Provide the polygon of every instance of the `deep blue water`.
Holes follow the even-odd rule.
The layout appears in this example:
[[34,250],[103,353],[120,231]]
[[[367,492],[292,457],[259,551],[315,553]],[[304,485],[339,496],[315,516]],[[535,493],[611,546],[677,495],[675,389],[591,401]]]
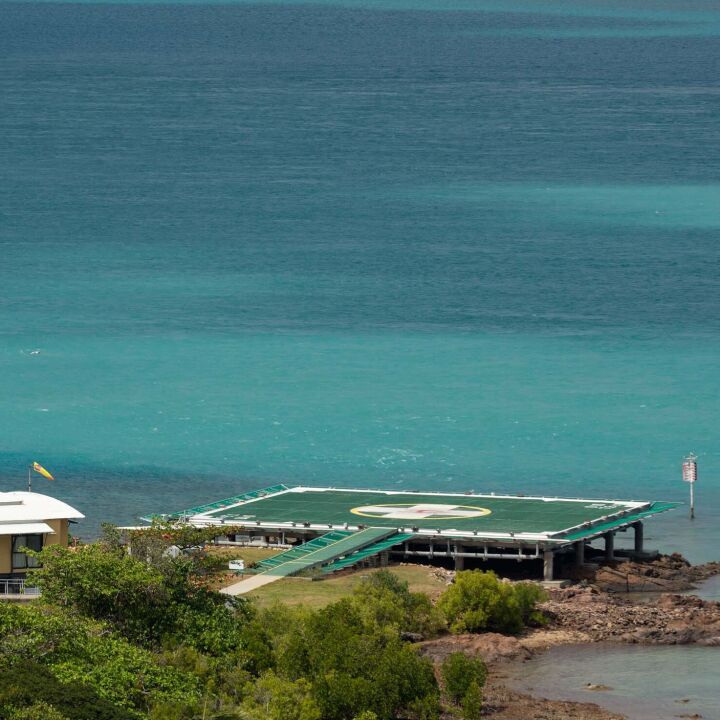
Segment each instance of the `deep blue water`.
[[179,508],[275,481],[431,489],[466,489],[684,500],[679,461],[691,449],[700,454],[699,517],[692,527],[682,513],[649,525],[650,542],[698,560],[718,557],[720,500],[720,299],[720,9],[712,2],[442,2],[438,0],[356,1],[309,4],[0,4],[0,489],[22,488],[28,460],[39,459],[59,476],[48,490],[80,507],[88,516],[83,532],[91,534],[101,520],[129,523],[140,513]]

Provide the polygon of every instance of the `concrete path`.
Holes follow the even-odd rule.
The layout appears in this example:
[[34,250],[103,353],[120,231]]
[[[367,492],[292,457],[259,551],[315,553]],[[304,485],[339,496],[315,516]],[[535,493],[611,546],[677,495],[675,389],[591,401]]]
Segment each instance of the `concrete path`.
[[281,579],[280,575],[261,574],[259,575],[251,576],[220,590],[220,593],[234,596],[246,594],[275,581]]

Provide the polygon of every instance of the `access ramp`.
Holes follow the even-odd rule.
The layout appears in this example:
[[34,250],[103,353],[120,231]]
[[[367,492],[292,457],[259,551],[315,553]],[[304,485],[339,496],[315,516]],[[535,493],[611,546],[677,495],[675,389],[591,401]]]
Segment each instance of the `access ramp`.
[[281,578],[298,574],[327,564],[375,544],[392,535],[398,535],[396,530],[385,528],[367,528],[357,531],[334,531],[279,555],[265,560],[261,563],[265,569],[259,573],[223,589],[222,593],[230,595],[241,595]]
[[415,534],[397,533],[353,553],[337,559],[327,565],[323,566],[321,570],[322,574],[330,574],[337,571],[351,567],[363,561],[379,554],[395,546],[412,539]]

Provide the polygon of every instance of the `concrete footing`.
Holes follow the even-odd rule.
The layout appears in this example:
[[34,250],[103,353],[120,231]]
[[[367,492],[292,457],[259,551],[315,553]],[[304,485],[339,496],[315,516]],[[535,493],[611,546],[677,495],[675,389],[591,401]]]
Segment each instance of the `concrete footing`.
[[644,535],[642,522],[635,522],[632,526],[634,529],[634,551],[639,554],[644,552],[643,551]]
[[554,553],[551,551],[545,551],[543,554],[543,577],[545,581],[554,581]]
[[585,564],[585,543],[583,539],[574,543],[575,559],[575,566],[579,568]]
[[605,542],[605,561],[614,561],[614,532],[608,532],[603,535]]

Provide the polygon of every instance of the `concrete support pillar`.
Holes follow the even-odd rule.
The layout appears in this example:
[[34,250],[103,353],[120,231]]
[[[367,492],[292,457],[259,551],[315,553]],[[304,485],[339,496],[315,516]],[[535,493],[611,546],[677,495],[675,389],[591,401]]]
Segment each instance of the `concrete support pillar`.
[[640,521],[633,523],[634,531],[634,549],[636,553],[643,553],[643,548],[644,542],[643,523]]
[[614,560],[614,532],[608,532],[604,534],[605,542],[605,557],[606,561],[610,561]]
[[550,550],[545,550],[543,556],[543,565],[544,581],[552,581],[554,578],[554,553]]
[[465,558],[457,555],[458,549],[456,545],[455,549],[455,553],[456,553],[454,558],[455,568],[456,571],[460,571],[464,570]]
[[584,540],[574,542],[575,558],[575,563],[576,567],[583,567],[585,560],[585,544]]

